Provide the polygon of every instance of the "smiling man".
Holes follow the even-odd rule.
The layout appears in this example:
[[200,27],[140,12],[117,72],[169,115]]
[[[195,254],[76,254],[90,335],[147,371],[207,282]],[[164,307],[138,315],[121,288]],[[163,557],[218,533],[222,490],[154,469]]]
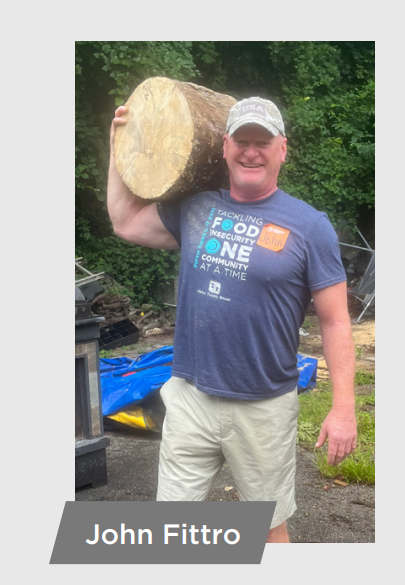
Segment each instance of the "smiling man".
[[237,103],[232,109],[227,122],[227,132],[224,137],[224,157],[227,163],[230,178],[231,194],[234,199],[240,201],[257,201],[267,197],[277,190],[277,180],[281,165],[285,161],[287,150],[287,140],[285,136],[284,124],[279,111],[271,102],[254,98]]
[[162,249],[182,248],[181,256],[172,377],[160,390],[166,409],[160,456],[157,500],[163,501],[200,501],[206,499],[225,460],[229,463],[241,501],[277,501],[267,543],[289,543],[286,520],[296,511],[295,497],[296,433],[299,408],[297,392],[299,330],[312,297],[320,321],[324,352],[332,383],[333,406],[324,423],[316,446],[321,446],[328,438],[328,463],[339,464],[356,447],[356,422],[354,410],[354,350],[347,304],[346,277],[340,258],[337,236],[326,215],[279,189],[277,183],[280,169],[286,158],[287,142],[282,116],[273,102],[256,97],[237,102],[230,111],[223,142],[224,155],[229,171],[230,189],[197,193],[181,201],[150,204],[130,193],[116,170],[113,153],[115,126],[125,124],[126,107],[118,108],[111,129],[111,156],[108,187],[108,208],[116,235],[137,244]]

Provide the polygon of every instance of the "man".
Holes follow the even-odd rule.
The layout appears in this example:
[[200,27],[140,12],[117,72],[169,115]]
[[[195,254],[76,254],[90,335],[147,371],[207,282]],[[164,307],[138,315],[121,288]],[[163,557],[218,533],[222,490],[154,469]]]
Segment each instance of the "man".
[[111,131],[111,158],[108,187],[108,209],[116,235],[139,245],[165,249],[182,248],[172,377],[160,392],[166,406],[159,467],[158,500],[205,500],[225,459],[230,466],[241,500],[278,501],[267,542],[288,544],[287,520],[296,509],[294,494],[296,435],[298,411],[296,355],[299,343],[299,330],[312,296],[320,323],[324,352],[332,383],[333,405],[323,424],[316,446],[321,447],[328,438],[328,464],[337,465],[356,447],[356,424],[353,392],[355,361],[347,303],[346,278],[340,259],[337,237],[326,215],[278,189],[277,179],[287,151],[284,123],[277,107],[270,101],[254,97],[235,103],[230,112],[223,141],[224,156],[229,170],[230,189],[198,193],[176,203],[148,203],[129,192],[115,168],[113,149],[115,126],[125,123],[126,107],[117,108]]

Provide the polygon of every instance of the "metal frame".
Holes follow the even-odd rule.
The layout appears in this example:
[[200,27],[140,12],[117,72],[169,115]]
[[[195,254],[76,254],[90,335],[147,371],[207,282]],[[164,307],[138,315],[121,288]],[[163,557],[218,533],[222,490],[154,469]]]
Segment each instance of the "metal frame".
[[[365,294],[363,299],[354,293],[352,293],[355,298],[361,302],[364,308],[359,316],[356,320],[357,323],[360,323],[363,316],[368,309],[374,301],[375,297],[375,287],[372,293]],[[369,263],[367,267],[369,266],[375,254],[375,250],[372,249],[358,228],[357,232],[367,247],[363,247],[345,243],[339,242],[340,245],[369,252],[371,256]]]
[[[366,302],[365,307],[355,322],[360,323],[361,320],[364,314],[375,299],[375,289],[374,292],[369,295],[365,295],[365,299],[360,299],[357,295],[353,295],[363,304],[363,306]],[[366,297],[370,297],[370,298],[367,303],[366,298]]]
[[75,267],[79,269],[83,272],[88,275],[88,276],[81,279],[75,281],[76,286],[81,285],[82,285],[95,281],[99,280],[105,277],[105,272],[94,274],[92,273],[81,265],[82,257],[75,259]]

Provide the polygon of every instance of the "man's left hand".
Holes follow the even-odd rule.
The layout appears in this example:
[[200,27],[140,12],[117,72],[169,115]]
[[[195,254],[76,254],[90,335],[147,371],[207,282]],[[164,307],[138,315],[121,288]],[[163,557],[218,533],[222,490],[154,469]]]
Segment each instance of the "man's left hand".
[[327,461],[328,465],[336,466],[340,463],[349,455],[353,452],[356,447],[357,427],[354,408],[346,409],[336,409],[332,408],[325,420],[322,426],[318,440],[315,447],[321,447],[328,437],[328,454]]

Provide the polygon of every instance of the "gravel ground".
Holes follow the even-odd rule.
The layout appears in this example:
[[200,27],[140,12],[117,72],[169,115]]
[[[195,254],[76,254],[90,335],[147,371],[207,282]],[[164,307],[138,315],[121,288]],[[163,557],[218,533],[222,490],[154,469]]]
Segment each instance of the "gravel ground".
[[[374,503],[375,490],[373,486],[351,485],[343,487],[323,478],[313,463],[312,453],[298,446],[297,456],[296,498],[298,509],[289,521],[290,540],[295,543],[374,543],[375,534]],[[161,436],[157,433],[131,430],[127,431],[111,431],[104,433],[110,440],[110,445],[107,449],[108,484],[100,487],[84,487],[76,490],[76,501],[154,501],[156,497],[158,460]],[[214,485],[209,497],[209,501],[228,500],[239,500],[229,467],[225,464]]]

